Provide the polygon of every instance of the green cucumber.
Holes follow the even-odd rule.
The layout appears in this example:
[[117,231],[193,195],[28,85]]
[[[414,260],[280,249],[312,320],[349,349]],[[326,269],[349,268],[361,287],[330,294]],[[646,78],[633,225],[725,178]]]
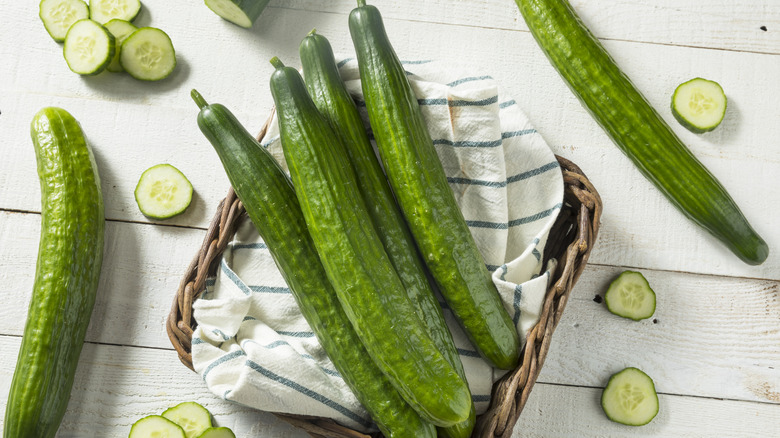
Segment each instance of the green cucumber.
[[672,113],[679,123],[694,133],[702,133],[714,130],[723,120],[727,106],[727,99],[721,86],[716,82],[701,78],[695,78],[679,85],[673,94],[671,103]]
[[357,56],[363,92],[370,122],[385,170],[401,209],[428,268],[436,281],[442,294],[474,346],[491,365],[503,369],[512,369],[518,364],[520,343],[517,332],[499,296],[452,192],[404,70],[387,37],[379,10],[358,0],[359,7],[352,11],[349,18],[349,26]]
[[273,257],[295,298],[303,316],[308,322],[323,348],[356,397],[369,413],[386,437],[411,437],[432,438],[436,436],[435,428],[425,421],[409,406],[368,356],[367,352],[348,319],[327,277],[307,227],[292,184],[278,163],[239,122],[229,110],[220,104],[209,104],[193,89],[193,97],[201,109],[198,118],[198,125],[219,155],[232,186]]
[[196,438],[212,426],[211,415],[209,411],[201,405],[195,402],[183,402],[164,411],[161,416],[173,422],[182,428],[185,433],[185,438]]
[[[382,243],[409,296],[435,344],[465,382],[466,378],[461,361],[441,309],[430,284],[410,231],[395,202],[392,192],[375,154],[356,106],[340,77],[331,46],[326,38],[312,31],[301,43],[299,50],[306,84],[314,103],[341,139],[360,183],[360,192]],[[475,423],[475,413],[472,405],[472,412],[466,422],[440,430],[439,435],[453,438],[470,436]]]
[[206,429],[201,435],[196,438],[236,438],[232,430],[226,427],[214,427]]
[[174,47],[168,35],[160,29],[149,27],[144,27],[136,30],[123,41],[120,53],[120,64],[124,70],[136,79],[147,81],[154,81],[166,78],[173,72],[177,64]]
[[104,212],[100,182],[94,158],[78,122],[63,109],[48,107],[38,112],[33,119],[31,129],[41,187],[42,205],[41,233],[35,279],[22,341],[6,405],[3,436],[7,438],[54,437],[66,409],[84,339],[96,297],[103,255],[104,227]]
[[515,0],[532,34],[550,61],[583,105],[627,157],[631,159],[643,175],[649,180],[688,218],[712,234],[747,264],[757,265],[765,262],[769,252],[768,245],[751,226],[725,188],[698,160],[623,73],[600,43],[584,25],[567,0]]
[[115,37],[104,27],[91,19],[82,19],[73,24],[66,35],[63,48],[63,55],[71,71],[83,75],[96,75],[105,70],[113,58],[115,51]]
[[228,21],[244,28],[250,28],[262,13],[268,4],[270,0],[205,0],[206,6],[219,16]]
[[127,21],[133,21],[140,11],[141,7],[140,0],[89,0],[90,18],[100,24],[104,24],[113,19],[119,19]]
[[191,203],[193,188],[187,177],[171,164],[158,164],[144,171],[139,179],[134,195],[138,207],[145,216],[155,219],[167,219],[183,213]]
[[142,418],[134,423],[129,433],[128,438],[186,438],[184,430],[175,423],[159,415],[153,415]]
[[277,68],[271,77],[271,90],[277,111],[282,147],[305,220],[326,272],[349,318],[371,357],[409,404],[425,419],[438,426],[450,426],[468,419],[471,403],[468,387],[438,349],[428,334],[390,261],[374,228],[358,189],[358,183],[340,140],[310,98],[302,78],[296,69],[284,66],[277,57],[270,62]]
[[650,317],[654,314],[656,306],[656,295],[645,278],[641,273],[633,271],[624,271],[611,283],[605,295],[605,300],[608,310],[616,315],[634,320],[642,320]]
[[658,398],[653,380],[642,371],[636,368],[629,367],[611,376],[608,383],[602,393],[601,402],[602,408],[609,419],[618,423],[630,426],[641,426],[649,423],[657,414],[659,410],[659,403]]
[[115,53],[110,63],[107,67],[107,70],[111,72],[123,72],[124,70],[121,65],[119,57],[120,57],[121,46],[125,39],[138,28],[128,21],[117,19],[112,19],[103,26],[115,37]]
[[87,4],[81,0],[41,0],[39,7],[39,16],[50,36],[57,42],[63,42],[70,27],[76,22],[80,20],[89,18],[89,10]]

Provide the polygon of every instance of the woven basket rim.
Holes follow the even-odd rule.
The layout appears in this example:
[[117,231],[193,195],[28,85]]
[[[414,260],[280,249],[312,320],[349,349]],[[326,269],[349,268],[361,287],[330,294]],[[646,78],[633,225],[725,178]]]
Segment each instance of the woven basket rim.
[[[564,181],[564,201],[557,220],[550,232],[544,255],[545,261],[551,258],[558,258],[558,264],[545,297],[539,321],[528,333],[519,366],[494,383],[489,409],[479,417],[472,437],[509,437],[544,363],[554,330],[559,322],[572,289],[587,264],[588,258],[597,238],[602,208],[602,201],[596,189],[577,165],[566,159],[556,155]],[[238,224],[247,217],[242,204],[231,187],[227,195],[219,204],[199,250],[188,267],[175,294],[166,325],[168,336],[182,363],[192,370],[191,344],[193,332],[197,324],[192,315],[192,305],[205,289],[206,279],[216,272],[217,262],[235,233]],[[273,413],[279,418],[306,431],[313,437],[334,438],[369,438],[366,434],[347,428],[330,419],[299,415]],[[273,109],[257,137],[258,141],[264,136],[275,114]],[[382,437],[378,432],[374,437]]]

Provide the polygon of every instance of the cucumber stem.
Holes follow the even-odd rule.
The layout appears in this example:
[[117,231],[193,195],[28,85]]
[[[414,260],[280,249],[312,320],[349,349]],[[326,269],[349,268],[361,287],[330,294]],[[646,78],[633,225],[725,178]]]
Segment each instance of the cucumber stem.
[[191,96],[200,109],[202,109],[206,106],[208,105],[208,104],[201,94],[196,90],[192,88],[191,92]]
[[316,34],[316,28],[312,29],[307,35],[307,36],[311,36]]
[[276,69],[280,69],[286,67],[278,57],[274,56],[275,57],[271,58],[270,62]]
[[364,0],[357,0],[358,7],[361,7],[366,6],[366,1]]

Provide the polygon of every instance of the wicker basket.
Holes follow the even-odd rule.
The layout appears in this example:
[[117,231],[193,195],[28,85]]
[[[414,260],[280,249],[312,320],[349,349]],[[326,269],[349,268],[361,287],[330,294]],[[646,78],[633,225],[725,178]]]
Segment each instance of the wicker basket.
[[[528,398],[545,359],[555,329],[561,317],[571,290],[584,269],[597,237],[602,206],[600,197],[591,183],[575,164],[557,155],[564,181],[564,205],[551,231],[545,250],[545,261],[556,257],[559,262],[545,299],[539,322],[528,334],[518,367],[494,384],[489,409],[480,416],[473,437],[509,437]],[[192,304],[205,289],[207,277],[215,275],[221,254],[232,239],[239,222],[248,219],[244,209],[231,187],[226,197],[219,205],[201,246],[188,268],[175,295],[166,326],[169,337],[183,364],[192,370],[191,342],[194,329],[197,325],[192,314]],[[304,430],[315,438],[370,438],[365,434],[342,426],[329,419],[297,415],[274,414],[278,417]],[[257,138],[263,137],[270,121],[270,116]]]

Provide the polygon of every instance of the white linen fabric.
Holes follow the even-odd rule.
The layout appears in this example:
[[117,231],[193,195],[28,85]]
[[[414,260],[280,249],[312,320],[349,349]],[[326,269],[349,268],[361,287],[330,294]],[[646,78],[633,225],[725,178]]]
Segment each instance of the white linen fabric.
[[[513,99],[503,94],[491,76],[467,74],[433,61],[408,61],[403,63],[415,92],[449,182],[504,303],[522,339],[537,321],[555,261],[543,266],[542,256],[548,234],[563,203],[563,183],[559,165],[554,155]],[[366,432],[374,429],[373,423],[331,363],[302,315],[266,247],[249,220],[242,224],[223,255],[216,277],[208,280],[207,290],[193,306],[198,326],[193,336],[192,355],[195,370],[203,377],[209,389],[222,398],[267,411],[329,417],[345,425]],[[481,359],[456,322],[445,303],[444,312],[464,366],[478,414],[488,407],[493,382],[505,372],[493,369]],[[340,71],[363,116],[367,121],[356,60],[349,58],[339,62]],[[273,120],[261,143],[284,165],[277,122]]]

